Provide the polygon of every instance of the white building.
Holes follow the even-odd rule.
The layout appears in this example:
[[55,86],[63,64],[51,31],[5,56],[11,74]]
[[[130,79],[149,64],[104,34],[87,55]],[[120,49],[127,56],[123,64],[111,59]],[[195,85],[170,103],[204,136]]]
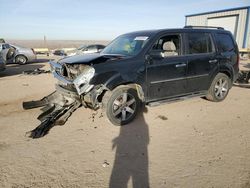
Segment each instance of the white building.
[[211,26],[222,27],[227,30],[231,31],[235,38],[238,44],[239,49],[248,48],[250,48],[250,6],[246,6],[248,7],[242,7],[223,10],[208,12],[196,14],[188,15],[186,15],[186,21],[185,25],[200,26]]

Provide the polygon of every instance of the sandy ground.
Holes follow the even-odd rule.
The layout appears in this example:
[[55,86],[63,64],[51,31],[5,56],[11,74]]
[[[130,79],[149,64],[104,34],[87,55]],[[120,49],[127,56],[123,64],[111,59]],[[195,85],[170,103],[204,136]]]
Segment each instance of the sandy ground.
[[226,100],[220,103],[214,103],[198,98],[149,108],[132,123],[126,126],[118,127],[111,125],[105,116],[101,118],[101,111],[92,119],[92,111],[84,108],[78,109],[69,119],[65,125],[52,128],[48,135],[40,139],[32,139],[25,137],[25,132],[30,131],[40,123],[36,118],[40,113],[39,109],[24,111],[21,106],[24,100],[39,99],[53,91],[55,81],[50,74],[43,74],[35,76],[21,75],[22,71],[38,68],[48,69],[48,63],[36,63],[22,66],[10,64],[5,72],[0,73],[0,187],[54,187],[91,187],[98,188],[111,187],[115,188],[130,187],[145,187],[149,183],[150,187],[157,188],[175,187],[208,188],[220,188],[224,187],[241,188],[250,188],[250,110],[249,106],[250,90],[237,87],[232,88]]

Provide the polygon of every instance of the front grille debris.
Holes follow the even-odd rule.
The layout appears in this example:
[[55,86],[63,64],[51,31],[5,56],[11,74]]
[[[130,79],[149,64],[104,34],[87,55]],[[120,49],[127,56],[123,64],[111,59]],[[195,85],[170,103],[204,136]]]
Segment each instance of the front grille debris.
[[38,75],[44,73],[49,73],[52,71],[46,70],[45,70],[37,68],[38,69],[31,70],[29,70],[23,71],[24,76],[25,75]]
[[53,93],[44,98],[40,100],[35,101],[23,102],[23,108],[27,110],[28,109],[30,109],[40,107],[44,107],[40,110],[44,111],[38,116],[38,118],[41,122],[39,126],[38,126],[34,129],[26,133],[26,137],[27,136],[34,139],[35,138],[39,138],[44,136],[48,133],[50,129],[56,125],[64,125],[67,120],[74,111],[81,106],[81,102],[79,100],[71,98],[71,100],[66,99],[64,96],[56,92],[53,92]]

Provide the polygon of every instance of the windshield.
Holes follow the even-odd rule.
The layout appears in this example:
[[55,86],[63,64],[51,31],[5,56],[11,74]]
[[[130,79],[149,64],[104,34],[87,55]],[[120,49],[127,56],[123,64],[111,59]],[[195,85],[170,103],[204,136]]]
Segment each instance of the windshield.
[[138,54],[143,48],[147,42],[149,38],[148,36],[134,35],[123,35],[117,38],[108,45],[102,52],[102,54],[116,54],[128,56],[133,56]]

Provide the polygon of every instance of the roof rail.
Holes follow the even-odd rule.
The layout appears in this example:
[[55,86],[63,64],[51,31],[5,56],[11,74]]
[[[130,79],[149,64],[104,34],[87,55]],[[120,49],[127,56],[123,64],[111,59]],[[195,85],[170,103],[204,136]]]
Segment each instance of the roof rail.
[[198,26],[186,25],[188,26],[184,26],[184,28],[188,28],[192,29],[197,28],[202,28],[200,29],[204,28],[208,28],[209,30],[209,28],[213,29],[217,29],[224,30],[224,28],[222,27],[208,26]]

